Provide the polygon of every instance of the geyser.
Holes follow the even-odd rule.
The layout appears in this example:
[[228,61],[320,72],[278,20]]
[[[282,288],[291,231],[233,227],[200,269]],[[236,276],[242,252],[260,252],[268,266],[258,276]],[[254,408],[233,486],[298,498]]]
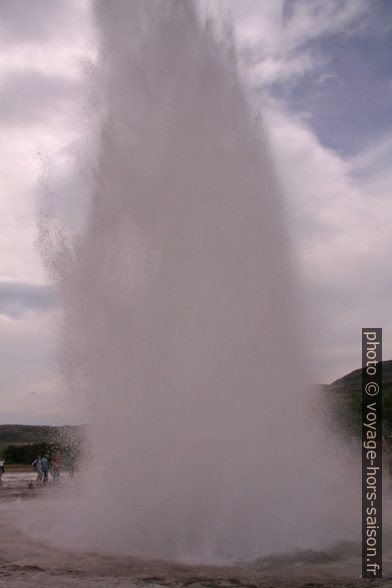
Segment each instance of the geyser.
[[64,365],[69,391],[88,400],[89,456],[83,467],[84,496],[64,516],[64,533],[85,547],[116,550],[142,556],[200,560],[249,559],[279,550],[318,546],[339,537],[345,520],[337,506],[341,488],[314,429],[292,268],[279,193],[262,131],[257,129],[235,62],[235,50],[230,42],[217,41],[211,26],[201,24],[191,3],[172,0],[98,0],[94,6],[99,42],[99,61],[95,76],[95,106],[99,129],[93,195],[83,231],[75,238],[69,251],[52,251],[64,304]]

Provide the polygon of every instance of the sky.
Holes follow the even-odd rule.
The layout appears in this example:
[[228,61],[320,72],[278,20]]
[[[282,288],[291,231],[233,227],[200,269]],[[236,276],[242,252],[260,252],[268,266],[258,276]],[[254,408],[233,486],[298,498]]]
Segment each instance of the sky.
[[[308,341],[317,382],[328,383],[361,366],[361,327],[383,327],[385,360],[392,358],[392,325],[391,306],[392,278],[390,221],[392,214],[392,3],[388,0],[224,0],[220,2],[196,0],[202,12],[222,13],[232,21],[243,76],[267,131],[284,200],[303,303],[307,315]],[[58,367],[59,305],[40,258],[37,243],[37,217],[51,163],[55,160],[61,185],[74,203],[77,190],[68,156],[76,151],[86,126],[86,93],[89,65],[95,54],[89,6],[86,0],[0,0],[0,258],[0,423],[63,424],[66,398]]]

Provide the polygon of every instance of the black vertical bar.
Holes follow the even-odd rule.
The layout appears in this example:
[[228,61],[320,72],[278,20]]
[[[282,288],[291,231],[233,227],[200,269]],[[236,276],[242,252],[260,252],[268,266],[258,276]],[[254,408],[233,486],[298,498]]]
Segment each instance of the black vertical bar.
[[362,328],[362,335],[362,578],[382,578],[382,451],[383,447],[382,424],[382,328]]

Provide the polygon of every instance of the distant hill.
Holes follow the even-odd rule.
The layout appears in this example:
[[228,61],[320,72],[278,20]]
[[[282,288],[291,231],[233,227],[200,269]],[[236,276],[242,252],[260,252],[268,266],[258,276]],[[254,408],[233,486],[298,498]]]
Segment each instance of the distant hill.
[[[362,377],[362,368],[355,370],[330,384],[327,388],[332,391],[348,393],[351,392],[356,392],[361,393]],[[390,393],[392,390],[392,360],[382,361],[383,393]]]
[[[362,395],[362,369],[361,368],[351,372],[330,384],[323,387],[330,400],[335,413],[335,417],[347,427],[347,430],[355,435],[361,435]],[[385,434],[392,440],[392,360],[382,361],[382,374],[383,386],[382,390],[383,400],[383,429]]]
[[50,442],[55,439],[64,438],[70,435],[80,437],[82,433],[82,426],[41,426],[29,425],[5,424],[0,426],[0,446],[4,447],[13,444],[30,444]]

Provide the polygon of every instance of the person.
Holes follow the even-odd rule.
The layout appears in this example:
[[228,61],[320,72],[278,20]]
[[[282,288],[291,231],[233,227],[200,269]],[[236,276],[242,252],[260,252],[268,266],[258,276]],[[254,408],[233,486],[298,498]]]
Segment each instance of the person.
[[42,460],[40,455],[37,455],[36,459],[32,462],[32,467],[36,470],[37,474],[37,482],[39,482],[41,483],[43,479]]
[[0,483],[2,478],[2,477],[5,472],[4,462],[5,464],[5,462],[3,458],[0,458]]
[[56,454],[52,457],[51,462],[51,471],[53,478],[53,483],[55,484],[59,482],[60,476],[60,460],[58,454]]
[[49,459],[47,455],[45,455],[41,460],[41,465],[43,476],[43,484],[46,485],[48,481],[49,465]]

